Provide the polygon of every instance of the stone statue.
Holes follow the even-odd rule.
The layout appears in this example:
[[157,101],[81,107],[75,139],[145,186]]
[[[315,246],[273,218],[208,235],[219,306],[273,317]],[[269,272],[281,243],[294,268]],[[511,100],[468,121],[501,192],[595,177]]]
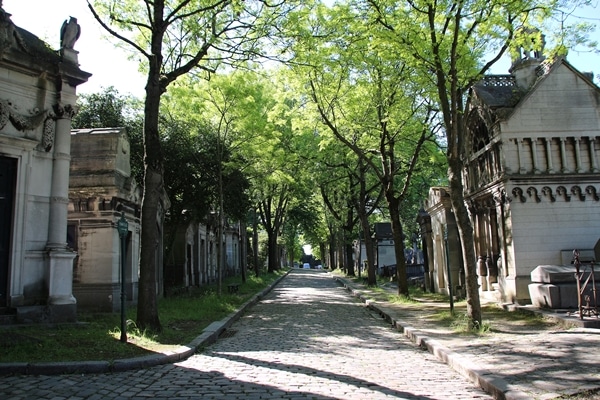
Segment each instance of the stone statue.
[[2,7],[2,0],[0,0],[0,55],[10,48],[12,47],[16,47],[23,51],[27,52],[27,47],[23,39],[15,28],[13,23],[10,18],[11,14],[6,12]]
[[60,35],[61,45],[61,49],[73,49],[75,43],[78,39],[80,37],[81,29],[77,22],[77,19],[73,17],[70,17],[69,21],[65,20],[61,28]]

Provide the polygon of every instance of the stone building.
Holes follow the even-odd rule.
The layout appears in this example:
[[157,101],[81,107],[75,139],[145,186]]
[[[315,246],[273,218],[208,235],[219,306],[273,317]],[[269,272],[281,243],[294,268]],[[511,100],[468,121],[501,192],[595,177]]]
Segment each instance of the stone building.
[[65,22],[61,31],[61,50],[55,51],[33,34],[14,25],[0,0],[0,313],[15,313],[19,321],[72,321],[76,319],[76,300],[72,292],[72,268],[76,253],[67,246],[67,217],[71,139],[71,119],[75,112],[76,88],[91,76],[79,68],[74,44],[79,36],[79,26],[74,17]]
[[[217,255],[218,247],[215,223],[209,218],[207,222],[198,222],[194,221],[186,225],[181,226],[177,231],[172,245],[173,249],[166,261],[165,270],[165,285],[168,290],[176,291],[193,286],[197,287],[207,284],[216,282],[218,278]],[[222,255],[224,277],[235,276],[244,272],[246,255],[246,242],[245,227],[240,223],[226,223],[223,230]]]
[[[466,115],[464,182],[466,200],[470,207],[475,233],[475,245],[482,294],[507,302],[529,302],[530,274],[539,264],[570,264],[573,249],[592,250],[600,235],[600,181],[598,153],[600,134],[600,88],[593,83],[591,75],[580,72],[563,58],[549,62],[539,53],[523,53],[513,63],[509,75],[487,76],[471,89]],[[442,189],[431,189],[426,210],[431,217],[429,260],[430,269],[437,272],[440,283],[445,267],[445,251],[440,224],[452,228],[453,220],[448,205],[443,205]],[[434,214],[445,218],[434,219]]]
[[428,197],[425,201],[424,207],[417,219],[421,228],[422,248],[426,265],[425,271],[425,285],[428,290],[448,294],[450,286],[452,286],[452,295],[462,297],[464,294],[464,283],[465,279],[459,235],[455,218],[451,208],[449,188],[439,187],[430,188]]
[[[80,129],[72,131],[72,157],[70,174],[68,228],[70,246],[77,252],[73,273],[73,292],[80,308],[89,310],[115,312],[120,310],[121,282],[120,268],[121,258],[121,239],[117,230],[118,220],[123,216],[128,223],[128,232],[125,242],[125,293],[127,302],[136,302],[139,272],[140,236],[140,216],[142,191],[131,174],[129,142],[124,128],[104,128],[102,129]],[[156,280],[162,288],[161,276]]]

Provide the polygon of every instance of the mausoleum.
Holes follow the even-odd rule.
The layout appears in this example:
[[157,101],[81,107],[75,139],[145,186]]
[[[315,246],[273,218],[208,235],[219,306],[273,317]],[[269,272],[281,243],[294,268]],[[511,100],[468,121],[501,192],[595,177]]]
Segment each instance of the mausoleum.
[[[600,88],[594,84],[592,74],[580,72],[564,58],[545,60],[541,52],[523,52],[513,62],[509,75],[489,75],[472,87],[466,109],[466,123],[463,173],[465,197],[470,209],[474,230],[480,288],[482,293],[500,301],[530,303],[529,285],[532,271],[540,265],[564,265],[572,261],[563,254],[572,254],[573,249],[591,250],[600,237],[600,169],[598,155],[600,132]],[[429,269],[445,276],[446,256],[441,224],[453,231],[452,211],[443,205],[443,189],[433,188],[430,194],[425,211],[431,215]]]
[[77,54],[73,47],[79,35],[79,25],[74,17],[65,22],[61,30],[61,49],[55,51],[33,34],[14,25],[10,14],[4,10],[0,0],[0,313],[14,314],[19,321],[74,321],[76,317],[76,300],[72,291],[74,251],[67,245],[67,216],[71,146],[71,119],[76,110],[76,88],[92,75],[79,69]]
[[[129,141],[124,128],[104,128],[100,129],[78,129],[72,131],[72,158],[70,174],[68,226],[69,244],[78,254],[74,264],[73,279],[73,292],[80,307],[89,310],[115,312],[120,310],[121,284],[121,251],[125,252],[125,271],[124,294],[128,303],[137,302],[140,244],[140,218],[142,191],[131,174]],[[125,239],[125,248],[121,250],[121,240],[117,227],[118,221],[123,216],[128,224],[128,232]],[[157,280],[162,286],[162,280]]]

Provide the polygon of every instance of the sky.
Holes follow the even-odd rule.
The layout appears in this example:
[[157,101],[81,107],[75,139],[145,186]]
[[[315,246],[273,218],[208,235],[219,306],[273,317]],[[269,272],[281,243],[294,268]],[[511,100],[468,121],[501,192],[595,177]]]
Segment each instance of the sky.
[[[142,99],[144,95],[145,78],[138,70],[138,62],[128,58],[133,54],[115,46],[116,40],[109,37],[95,20],[87,6],[86,0],[0,0],[5,11],[12,14],[11,19],[18,26],[29,31],[48,43],[52,47],[58,50],[60,43],[60,30],[63,22],[71,17],[76,17],[81,27],[81,35],[74,48],[79,52],[78,58],[81,69],[93,74],[88,81],[78,87],[78,93],[96,93],[112,85],[122,94],[131,94]],[[600,55],[587,52],[579,52],[571,50],[567,59],[573,66],[583,72],[593,72],[596,77],[595,83],[600,84]],[[597,28],[591,38],[600,43],[600,0],[594,0],[593,8],[575,10],[573,15],[596,24]],[[499,74],[509,73],[510,60],[506,57],[492,69],[492,73]]]
[[128,59],[131,54],[113,45],[118,42],[114,39],[108,40],[108,35],[96,21],[88,8],[86,0],[0,0],[6,12],[12,14],[11,19],[14,24],[32,33],[48,43],[53,49],[60,49],[60,30],[64,21],[72,17],[76,17],[81,28],[81,36],[75,44],[74,49],[79,52],[78,59],[81,69],[92,74],[88,81],[77,88],[78,93],[98,93],[104,88],[113,86],[122,94],[131,94],[142,99],[144,95],[145,77],[138,70],[138,63]]

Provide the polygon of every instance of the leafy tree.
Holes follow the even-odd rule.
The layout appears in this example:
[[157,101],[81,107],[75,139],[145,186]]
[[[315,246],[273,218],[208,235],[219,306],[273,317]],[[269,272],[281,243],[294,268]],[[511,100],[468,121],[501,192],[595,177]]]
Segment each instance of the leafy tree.
[[145,61],[141,66],[147,76],[144,105],[144,192],[142,206],[142,229],[137,324],[140,329],[161,330],[157,306],[156,279],[158,262],[155,247],[159,232],[157,218],[162,212],[161,198],[164,192],[164,163],[159,131],[159,111],[161,96],[176,79],[193,71],[209,74],[215,72],[220,65],[230,64],[247,59],[258,52],[257,41],[264,33],[263,27],[272,23],[280,9],[261,1],[223,0],[208,1],[198,0],[159,0],[127,1],[97,0],[93,6],[87,2],[95,18],[106,31],[137,53]]
[[[414,80],[414,68],[397,57],[388,42],[373,40],[373,28],[362,15],[349,6],[337,4],[331,10],[323,11],[307,23],[307,27],[297,36],[301,38],[295,46],[296,60],[304,65],[312,65],[302,69],[307,79],[311,97],[324,124],[337,139],[356,154],[360,161],[361,166],[358,170],[366,174],[365,167],[376,178],[384,193],[391,222],[396,254],[398,288],[400,294],[409,295],[404,254],[404,235],[400,217],[400,209],[407,197],[410,189],[412,176],[421,161],[422,151],[427,142],[435,138],[432,122],[435,116],[435,109],[422,89],[419,80]],[[375,270],[369,268],[369,283],[375,285]],[[363,212],[361,220],[364,232],[368,225]],[[366,190],[363,179],[359,179],[362,194]],[[310,30],[319,30],[320,35],[318,41]],[[369,206],[361,203],[362,211]],[[370,264],[374,257],[368,257]],[[364,196],[358,199],[364,201]]]
[[143,107],[141,103],[137,98],[130,96],[124,96],[119,93],[116,88],[111,86],[98,93],[80,95],[78,99],[79,110],[72,122],[73,129],[94,128],[107,128],[124,127],[128,136],[130,142],[132,175],[138,184],[143,182],[143,152],[142,135]]
[[[211,127],[216,144],[210,157],[220,161],[216,164],[217,194],[222,193],[215,198],[215,209],[218,221],[217,228],[222,227],[224,215],[223,210],[225,198],[223,188],[233,183],[231,171],[237,171],[241,174],[254,174],[250,166],[259,155],[255,150],[264,151],[258,144],[267,139],[267,110],[274,107],[274,100],[268,96],[268,82],[253,72],[237,71],[226,75],[214,77],[210,82],[192,79],[182,85],[176,85],[172,98],[185,105],[179,105],[179,113]],[[220,270],[222,269],[219,251],[216,259]],[[238,202],[247,206],[249,202]],[[235,157],[228,156],[233,153]]]
[[104,88],[102,92],[93,94],[83,94],[78,97],[79,109],[72,121],[73,128],[92,128],[123,127],[133,122],[127,118],[128,98],[121,96],[114,87]]
[[[354,6],[368,16],[368,23],[383,28],[383,32],[373,31],[378,40],[384,41],[394,48],[394,54],[414,66],[416,75],[424,78],[421,82],[430,82],[431,98],[435,99],[440,109],[447,140],[448,173],[452,207],[456,218],[462,245],[463,259],[465,263],[468,319],[471,327],[480,327],[482,319],[477,280],[473,230],[464,200],[462,176],[464,105],[468,89],[486,73],[495,62],[509,49],[515,38],[515,32],[519,26],[528,26],[546,20],[560,4],[577,2],[561,2],[550,0],[483,1],[441,0],[410,0],[404,3],[388,0],[353,0]],[[559,46],[559,53],[565,47]],[[529,36],[528,42],[535,38]]]
[[[353,240],[357,237],[362,213],[366,219],[377,209],[373,206],[364,209],[359,206],[360,188],[361,180],[365,181],[365,175],[361,175],[360,164],[359,160],[354,153],[350,152],[339,142],[332,142],[323,146],[321,151],[320,172],[318,176],[321,195],[327,208],[330,224],[330,246],[332,250],[340,246],[344,249],[339,258],[343,258],[341,268],[345,270],[347,275],[354,276],[355,263],[351,262],[353,255]],[[378,204],[382,194],[381,185],[374,184],[371,179],[368,188],[364,191],[365,202],[374,205]]]
[[267,124],[264,128],[262,140],[255,143],[259,156],[251,166],[254,190],[254,196],[262,225],[268,235],[268,272],[279,269],[279,254],[278,237],[286,222],[288,211],[311,199],[314,189],[311,178],[307,173],[307,154],[311,153],[314,143],[314,135],[297,122],[303,116],[298,112],[301,105],[294,97],[288,82],[283,75],[273,76],[271,86],[273,91],[268,94],[271,103],[266,103]]

